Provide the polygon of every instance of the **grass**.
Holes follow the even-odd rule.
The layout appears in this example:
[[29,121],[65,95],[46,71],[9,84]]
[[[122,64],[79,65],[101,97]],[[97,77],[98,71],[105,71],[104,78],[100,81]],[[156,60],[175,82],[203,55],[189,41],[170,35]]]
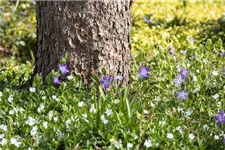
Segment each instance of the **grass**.
[[[58,70],[52,71],[47,78],[47,82],[43,86],[41,77],[35,76],[32,88],[16,90],[15,87],[22,84],[27,80],[32,69],[32,63],[28,61],[22,63],[15,57],[1,63],[0,80],[0,147],[4,149],[110,149],[191,149],[225,149],[223,140],[225,136],[223,123],[220,127],[215,117],[225,106],[224,96],[225,72],[224,68],[225,59],[223,55],[224,47],[224,32],[217,23],[223,12],[224,2],[189,2],[185,5],[180,1],[175,2],[135,2],[133,6],[132,49],[133,58],[131,78],[131,83],[124,88],[121,84],[115,85],[113,79],[109,88],[105,89],[100,83],[98,77],[94,76],[92,86],[88,89],[82,82],[80,76],[68,75],[66,79],[57,86],[53,84],[53,76],[63,74]],[[150,68],[149,76],[145,78],[140,78],[138,71],[142,66]],[[180,69],[186,69],[188,72],[182,80],[180,85],[176,85],[174,79],[179,79]],[[176,94],[184,89],[189,95],[182,99]],[[145,23],[144,16],[148,17],[148,14],[153,14],[149,24]],[[172,46],[175,53],[170,52]],[[17,33],[10,36],[16,37]]]

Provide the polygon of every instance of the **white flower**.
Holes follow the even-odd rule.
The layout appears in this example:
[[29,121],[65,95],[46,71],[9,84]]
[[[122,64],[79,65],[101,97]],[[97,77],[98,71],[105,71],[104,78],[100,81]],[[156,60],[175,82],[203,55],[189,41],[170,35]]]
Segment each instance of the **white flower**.
[[180,132],[182,134],[183,134],[183,130],[182,130],[181,126],[177,126],[179,127],[176,127],[176,130]]
[[58,102],[59,102],[59,98],[55,95],[53,95],[52,98]]
[[45,93],[42,89],[40,92],[41,95],[44,95]]
[[83,100],[82,102],[81,100],[78,104],[78,107],[82,107],[84,104]]
[[6,136],[4,134],[0,134],[0,139],[2,139]]
[[192,112],[189,108],[186,113],[185,111],[185,115],[187,116],[189,116],[193,113]]
[[117,149],[121,149],[122,147],[122,143],[121,138],[119,141],[114,143],[114,145]]
[[56,122],[58,121],[58,117],[54,117],[53,119],[55,123]]
[[66,120],[66,127],[69,128],[69,124],[71,123],[71,119],[67,119],[69,120]]
[[6,132],[7,132],[7,126],[3,124],[1,126],[0,124],[0,129],[1,129]]
[[167,138],[171,139],[175,138],[174,137],[172,133],[167,133]]
[[8,100],[11,104],[13,100],[13,95],[10,95],[8,98]]
[[67,76],[68,81],[69,80],[72,80],[73,79],[73,75],[71,75]]
[[218,71],[215,71],[215,70],[211,73],[215,76],[218,76],[219,75]]
[[6,145],[7,143],[7,141],[4,137],[0,143],[2,146]]
[[144,110],[144,114],[147,114],[150,113],[146,110]]
[[112,115],[112,109],[107,109],[105,113],[109,116]]
[[29,117],[27,121],[25,123],[29,125],[30,126],[32,126],[38,122],[34,119],[35,118]]
[[37,128],[38,130],[37,126],[34,126],[30,132],[31,136],[33,136],[37,134]]
[[48,126],[48,123],[47,122],[43,122],[43,126],[46,130]]
[[183,108],[179,107],[178,106],[177,111],[180,112],[178,113],[183,112]]
[[148,139],[149,140],[145,140],[144,145],[148,148],[152,146],[152,141]]
[[197,82],[198,81],[197,76],[194,75],[193,77],[193,81]]
[[127,143],[127,148],[130,149],[128,148],[133,148],[133,143]]
[[214,137],[215,140],[218,140],[219,138],[218,134],[217,136],[216,134]]
[[164,126],[166,122],[164,121],[159,121],[159,125]]
[[193,93],[197,93],[200,89],[198,87],[194,89],[193,92]]
[[189,134],[189,139],[193,140],[195,137],[193,134]]
[[15,147],[19,147],[21,143],[22,142],[17,141],[17,139],[13,138],[11,138],[10,142],[12,143],[10,144],[17,146]]
[[54,112],[52,111],[53,110],[49,111],[48,116],[51,121],[52,116],[53,118]]
[[106,120],[104,115],[101,115],[101,119],[104,124],[107,124],[108,122],[108,120]]
[[30,87],[29,90],[31,92],[35,92],[37,90],[33,87]]
[[189,64],[188,62],[187,67],[190,67],[190,63]]
[[203,128],[206,130],[207,130],[209,129],[208,125],[205,124],[204,126],[203,124]]
[[82,117],[86,119],[87,118],[87,114],[82,114]]
[[39,113],[44,110],[45,107],[43,103],[41,103],[37,110]]
[[155,107],[155,106],[152,102],[150,103],[151,107]]
[[42,99],[45,100],[46,98],[46,96],[42,96]]
[[218,99],[219,98],[219,94],[216,94],[212,96],[214,99]]
[[94,104],[91,104],[90,112],[92,113],[96,113],[96,108],[95,110]]
[[10,115],[14,114],[14,110],[10,110],[9,113]]
[[0,97],[2,97],[2,95],[3,95],[1,91],[0,92]]
[[198,73],[200,73],[200,70],[198,69],[195,71]]
[[117,104],[121,101],[119,99],[115,99],[114,103]]

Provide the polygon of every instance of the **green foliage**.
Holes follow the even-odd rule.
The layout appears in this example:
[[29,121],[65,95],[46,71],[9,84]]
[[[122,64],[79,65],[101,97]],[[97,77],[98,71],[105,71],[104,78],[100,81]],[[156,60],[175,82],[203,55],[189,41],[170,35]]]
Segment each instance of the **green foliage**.
[[[223,141],[224,135],[224,125],[218,126],[214,117],[221,110],[225,109],[225,80],[224,71],[225,57],[220,53],[224,51],[224,33],[217,29],[217,19],[221,17],[223,2],[200,2],[178,1],[173,3],[159,2],[135,2],[133,8],[132,48],[133,58],[130,84],[124,87],[120,82],[117,86],[112,80],[110,88],[104,89],[99,83],[101,79],[97,76],[93,76],[93,82],[90,89],[83,84],[80,76],[69,75],[57,86],[53,84],[53,77],[61,73],[57,70],[53,71],[48,75],[46,84],[44,86],[40,76],[35,76],[32,86],[27,89],[15,89],[16,86],[23,84],[27,81],[32,70],[32,63],[19,63],[13,58],[1,65],[0,78],[0,145],[1,149],[107,149],[111,150],[118,149],[210,149],[225,149]],[[189,71],[184,83],[177,88],[173,82],[182,67]],[[137,72],[142,65],[150,68],[150,74],[148,78],[140,79]],[[187,100],[179,100],[175,93],[183,89],[188,92]],[[151,24],[146,24],[143,17],[153,13]],[[171,54],[168,49],[173,45],[175,53]],[[107,75],[106,70],[102,69],[102,74]],[[60,63],[65,63],[65,57]]]

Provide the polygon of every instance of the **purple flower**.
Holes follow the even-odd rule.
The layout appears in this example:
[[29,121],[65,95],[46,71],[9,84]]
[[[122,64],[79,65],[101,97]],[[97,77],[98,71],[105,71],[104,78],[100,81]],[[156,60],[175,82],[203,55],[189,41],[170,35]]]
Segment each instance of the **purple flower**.
[[54,76],[54,82],[53,80],[54,84],[60,84],[60,81],[58,76]]
[[171,46],[169,51],[170,53],[171,54],[175,54],[174,48],[175,47]]
[[109,88],[110,85],[110,81],[112,80],[112,78],[108,76],[104,76],[102,80],[101,79],[100,84],[102,84],[105,89]]
[[150,69],[144,66],[142,66],[138,71],[139,77],[142,78],[148,78]]
[[65,74],[69,73],[69,69],[68,69],[66,64],[61,64],[63,65],[58,64],[58,68],[63,75],[67,75]]
[[189,73],[186,69],[182,68],[181,67],[180,72],[182,79],[185,79],[188,73]]
[[180,90],[182,91],[178,91],[176,92],[177,98],[177,99],[182,100],[186,100],[188,96],[188,92],[184,90]]
[[223,110],[221,110],[219,114],[214,117],[214,118],[217,122],[217,126],[218,124],[219,126],[223,124],[221,123],[225,123],[225,115]]
[[118,80],[122,81],[123,80],[123,76],[117,76],[113,79],[116,80]]
[[222,57],[224,57],[225,56],[225,52],[221,52],[220,55]]
[[173,80],[174,82],[176,87],[178,87],[185,81],[180,74],[174,79]]
[[20,13],[20,15],[25,15],[26,13],[26,11],[25,10],[21,10]]
[[148,17],[144,17],[144,21],[149,25],[151,24],[151,20],[152,14],[149,14]]
[[2,8],[0,8],[0,13],[2,13]]
[[225,142],[225,137],[223,140],[224,144]]

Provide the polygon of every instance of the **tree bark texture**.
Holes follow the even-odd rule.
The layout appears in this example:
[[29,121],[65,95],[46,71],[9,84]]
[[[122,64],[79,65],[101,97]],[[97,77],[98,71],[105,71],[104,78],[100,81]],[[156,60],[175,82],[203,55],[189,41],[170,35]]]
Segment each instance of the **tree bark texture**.
[[86,84],[90,79],[93,73],[98,75],[102,67],[106,68],[107,73],[113,77],[117,75],[123,75],[125,84],[129,81],[131,54],[130,36],[131,28],[131,0],[100,0],[98,1],[60,1],[37,1],[36,7],[37,19],[37,49],[35,53],[35,58],[36,60],[34,73],[42,73],[43,78],[53,69],[57,69],[57,65],[62,57],[64,57],[66,52],[68,53],[67,63],[71,72],[75,74],[81,74]]

